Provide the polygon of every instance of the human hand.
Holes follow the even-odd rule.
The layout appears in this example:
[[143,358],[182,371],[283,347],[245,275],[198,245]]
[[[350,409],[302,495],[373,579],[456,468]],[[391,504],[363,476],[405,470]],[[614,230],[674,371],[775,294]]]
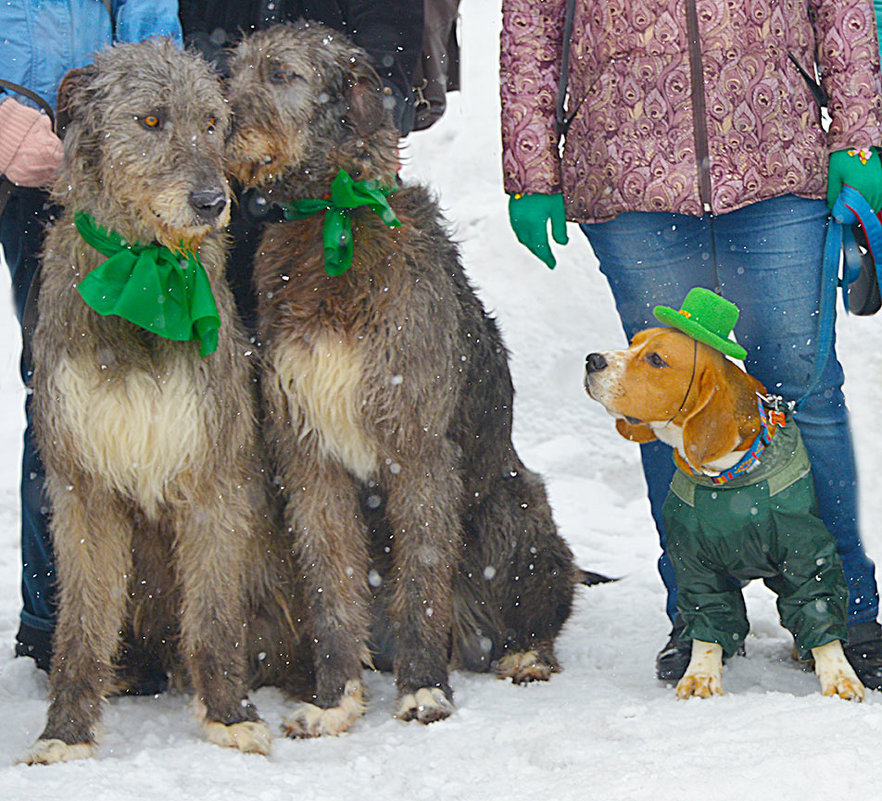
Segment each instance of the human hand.
[[509,201],[509,216],[511,226],[518,240],[550,268],[554,268],[556,261],[551,251],[548,238],[548,224],[550,220],[553,239],[560,244],[567,244],[568,240],[566,229],[566,212],[562,194],[537,194],[511,195]]
[[35,109],[17,102],[13,97],[0,103],[0,172],[17,185],[31,187],[43,186],[50,183],[61,164],[63,151],[61,141],[52,130],[50,118]]
[[882,211],[882,161],[878,147],[842,149],[831,153],[829,159],[827,191],[827,205],[832,208],[844,185],[850,186],[862,195],[876,213]]

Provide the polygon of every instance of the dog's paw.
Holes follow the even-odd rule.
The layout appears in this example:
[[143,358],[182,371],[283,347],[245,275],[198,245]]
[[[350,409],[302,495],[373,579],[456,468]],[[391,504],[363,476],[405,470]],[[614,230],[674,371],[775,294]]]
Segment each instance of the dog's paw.
[[821,691],[824,696],[834,696],[857,702],[864,700],[866,690],[845,656],[840,641],[836,640],[825,645],[811,649],[815,664],[815,670],[821,685]]
[[77,760],[88,759],[93,755],[95,747],[94,743],[86,743],[68,744],[59,739],[40,739],[29,749],[16,760],[17,763],[31,765],[42,764],[46,765]]
[[694,697],[703,698],[707,698],[713,695],[723,695],[722,679],[718,676],[714,675],[691,674],[687,673],[677,684],[676,691],[677,696],[682,699],[686,699]]
[[691,659],[685,673],[677,685],[676,693],[679,698],[686,699],[693,697],[705,698],[723,694],[722,673],[722,648],[719,644],[701,641],[696,639],[692,641]]
[[395,717],[405,721],[416,720],[425,724],[448,718],[455,710],[453,703],[441,689],[436,687],[423,687],[412,693],[407,693],[399,698],[397,711]]
[[524,684],[534,681],[546,681],[550,679],[552,673],[557,672],[558,667],[554,664],[541,659],[539,653],[533,650],[505,655],[499,660],[495,668],[497,676],[502,680],[510,678],[514,684]]
[[283,731],[287,737],[298,738],[329,736],[336,736],[347,730],[365,712],[364,689],[361,681],[351,680],[346,683],[344,691],[337,706],[326,709],[310,703],[300,703],[285,720],[283,724]]
[[839,697],[845,700],[860,702],[864,700],[865,696],[865,688],[859,679],[855,679],[845,676],[840,676],[833,682],[822,684],[822,695],[832,697]]
[[268,725],[264,722],[260,721],[247,721],[228,725],[215,721],[205,722],[203,726],[206,738],[209,742],[224,747],[234,748],[246,753],[255,753],[263,755],[269,755],[273,737]]

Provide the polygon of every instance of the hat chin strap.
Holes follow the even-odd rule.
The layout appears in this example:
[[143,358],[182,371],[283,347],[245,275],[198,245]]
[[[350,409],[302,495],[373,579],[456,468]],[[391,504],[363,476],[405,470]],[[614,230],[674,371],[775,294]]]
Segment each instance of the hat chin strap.
[[693,361],[691,377],[685,393],[680,405],[674,413],[664,424],[666,426],[670,424],[673,420],[683,409],[693,386],[696,373],[697,361],[697,340],[693,339]]

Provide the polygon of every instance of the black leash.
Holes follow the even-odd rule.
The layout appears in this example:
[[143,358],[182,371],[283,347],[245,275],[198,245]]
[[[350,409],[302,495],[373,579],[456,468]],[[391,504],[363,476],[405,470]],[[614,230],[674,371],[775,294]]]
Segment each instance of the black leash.
[[54,111],[48,102],[36,93],[22,86],[0,78],[0,86],[12,92],[26,97],[38,105],[41,109],[50,119],[53,129],[55,128],[55,120]]

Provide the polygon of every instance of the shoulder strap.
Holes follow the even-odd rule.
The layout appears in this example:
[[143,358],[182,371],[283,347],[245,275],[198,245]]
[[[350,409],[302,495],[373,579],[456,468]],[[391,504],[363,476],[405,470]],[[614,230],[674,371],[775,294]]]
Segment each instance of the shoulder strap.
[[577,0],[567,0],[566,4],[562,46],[561,71],[558,90],[556,113],[556,125],[558,136],[564,136],[572,120],[572,116],[566,119],[565,108],[567,91],[568,69],[570,45],[574,21],[575,4]]
[[15,93],[26,97],[38,105],[48,116],[54,128],[54,113],[52,108],[49,103],[36,93],[22,86],[12,82],[0,79],[0,87]]

